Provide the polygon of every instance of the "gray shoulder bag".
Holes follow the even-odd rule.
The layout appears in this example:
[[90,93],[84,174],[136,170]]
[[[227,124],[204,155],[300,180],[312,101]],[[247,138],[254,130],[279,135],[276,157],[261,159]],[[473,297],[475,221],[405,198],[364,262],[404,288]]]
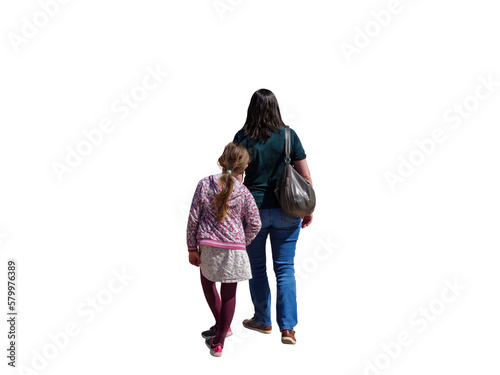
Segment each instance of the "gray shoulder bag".
[[290,153],[291,145],[290,128],[285,126],[285,166],[278,180],[274,191],[282,209],[286,214],[293,217],[300,218],[311,214],[314,210],[316,203],[316,199],[314,190],[308,181],[305,180],[294,168],[291,164]]

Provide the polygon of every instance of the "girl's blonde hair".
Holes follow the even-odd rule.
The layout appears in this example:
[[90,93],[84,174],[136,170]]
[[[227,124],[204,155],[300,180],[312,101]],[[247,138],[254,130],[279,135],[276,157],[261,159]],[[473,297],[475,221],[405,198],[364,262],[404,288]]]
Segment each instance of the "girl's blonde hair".
[[[248,165],[250,158],[248,151],[243,145],[232,142],[225,146],[223,154],[218,158],[218,165],[223,169],[223,176],[219,178],[219,183],[222,189],[215,197],[215,202],[216,216],[219,222],[222,222],[228,213],[227,204],[232,192],[234,184],[234,181],[230,174],[238,175],[236,174],[242,174]],[[231,174],[227,172],[231,170]]]

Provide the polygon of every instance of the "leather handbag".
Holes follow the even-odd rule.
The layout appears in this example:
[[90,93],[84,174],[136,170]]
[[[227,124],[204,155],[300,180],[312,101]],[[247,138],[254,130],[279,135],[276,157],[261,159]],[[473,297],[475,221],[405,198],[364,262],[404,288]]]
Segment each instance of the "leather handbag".
[[285,166],[279,177],[274,191],[282,209],[286,214],[293,217],[300,218],[311,214],[314,210],[316,203],[316,199],[314,190],[309,182],[304,179],[295,169],[291,163],[290,154],[291,145],[290,128],[285,126]]

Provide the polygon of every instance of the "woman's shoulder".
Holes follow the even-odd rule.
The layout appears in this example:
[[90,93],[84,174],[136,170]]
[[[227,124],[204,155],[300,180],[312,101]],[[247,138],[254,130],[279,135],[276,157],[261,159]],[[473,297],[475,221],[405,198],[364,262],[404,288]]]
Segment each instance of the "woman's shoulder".
[[290,136],[292,144],[295,144],[296,142],[301,143],[300,138],[295,130],[290,127],[289,126],[290,132]]
[[239,143],[245,138],[244,131],[245,130],[241,129],[235,134],[233,141]]
[[280,135],[280,136],[284,137],[286,129],[288,128],[290,132],[291,137],[297,137],[297,133],[291,126],[285,125],[283,127],[282,125],[279,129],[275,130],[274,134]]
[[291,127],[289,126],[287,127],[290,129],[290,133],[292,137],[296,137],[298,138],[297,132]]

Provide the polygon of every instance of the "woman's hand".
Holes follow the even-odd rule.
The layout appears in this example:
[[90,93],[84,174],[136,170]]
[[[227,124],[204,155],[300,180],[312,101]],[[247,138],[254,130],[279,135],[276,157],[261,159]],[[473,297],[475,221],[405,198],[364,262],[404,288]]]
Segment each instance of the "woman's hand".
[[189,252],[189,262],[193,265],[199,267],[200,263],[200,256],[198,251],[193,251]]
[[303,217],[302,222],[301,228],[305,228],[311,224],[313,219],[313,214],[309,215],[307,215]]
[[[310,183],[311,187],[313,186],[311,176],[306,158],[301,160],[293,161],[293,165],[295,169],[304,179]],[[312,223],[313,217],[312,213],[311,215],[307,215],[302,218],[302,223],[301,228],[306,228]]]

